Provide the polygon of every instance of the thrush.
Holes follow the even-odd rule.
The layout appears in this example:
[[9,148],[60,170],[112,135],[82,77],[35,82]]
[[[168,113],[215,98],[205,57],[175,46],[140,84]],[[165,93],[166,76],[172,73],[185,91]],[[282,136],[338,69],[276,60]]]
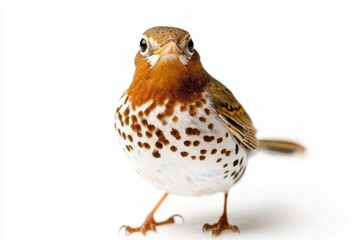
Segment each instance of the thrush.
[[156,231],[157,226],[175,222],[176,214],[163,221],[155,221],[154,215],[158,208],[169,194],[174,194],[184,196],[197,196],[208,195],[220,192],[224,194],[224,206],[223,213],[216,223],[203,225],[203,231],[212,231],[212,236],[218,236],[225,228],[234,232],[239,232],[239,227],[229,224],[227,216],[227,199],[229,191],[242,177],[246,170],[249,157],[260,150],[267,150],[286,153],[303,152],[304,148],[300,145],[291,141],[269,140],[258,140],[255,135],[256,131],[250,118],[243,107],[223,84],[212,77],[202,66],[199,53],[195,50],[193,41],[189,33],[183,29],[172,27],[154,27],[146,30],[140,41],[140,48],[135,58],[135,71],[132,82],[119,101],[115,116],[115,125],[122,147],[138,173],[153,186],[165,192],[154,208],[147,216],[143,224],[138,227],[123,226],[127,234],[138,232],[145,234],[150,230]]

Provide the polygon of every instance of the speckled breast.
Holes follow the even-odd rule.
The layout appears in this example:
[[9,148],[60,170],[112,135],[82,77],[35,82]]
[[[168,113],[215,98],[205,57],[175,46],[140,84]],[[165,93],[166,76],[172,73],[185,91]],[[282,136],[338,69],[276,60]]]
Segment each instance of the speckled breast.
[[201,100],[187,104],[163,102],[161,105],[151,101],[135,108],[131,107],[131,101],[126,94],[121,97],[115,116],[115,127],[118,133],[121,145],[138,173],[154,186],[164,191],[174,194],[188,196],[195,196],[212,194],[218,192],[227,192],[242,176],[245,171],[247,162],[247,152],[244,146],[228,131],[212,108],[211,100],[205,92]]

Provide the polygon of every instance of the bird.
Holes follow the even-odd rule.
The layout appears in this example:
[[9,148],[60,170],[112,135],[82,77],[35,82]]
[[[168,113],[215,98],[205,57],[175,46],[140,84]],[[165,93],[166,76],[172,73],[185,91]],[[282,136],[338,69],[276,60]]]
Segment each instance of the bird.
[[164,191],[163,195],[139,227],[122,226],[126,234],[137,232],[144,234],[151,230],[156,232],[158,226],[175,223],[176,214],[162,221],[156,221],[154,215],[160,206],[169,194],[184,196],[199,196],[224,193],[224,206],[222,214],[216,223],[203,225],[203,231],[211,231],[213,238],[219,235],[225,230],[239,233],[239,228],[229,223],[227,215],[227,202],[229,191],[242,177],[246,170],[249,157],[262,150],[283,153],[302,153],[306,149],[301,145],[292,141],[280,140],[259,140],[256,136],[256,131],[251,119],[243,107],[237,100],[231,91],[207,72],[200,61],[200,56],[195,47],[190,33],[180,28],[165,26],[151,27],[143,33],[139,45],[139,49],[135,57],[135,71],[132,82],[128,88],[121,96],[115,112],[115,127],[121,146],[138,174],[154,187]]

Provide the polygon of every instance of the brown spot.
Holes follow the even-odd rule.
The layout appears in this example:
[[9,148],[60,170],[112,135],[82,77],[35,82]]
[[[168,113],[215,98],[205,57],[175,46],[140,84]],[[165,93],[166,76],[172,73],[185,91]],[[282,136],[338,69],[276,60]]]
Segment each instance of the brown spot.
[[206,110],[204,110],[207,115],[210,115],[210,109],[206,108],[204,109]]
[[161,156],[158,150],[154,150],[152,153],[152,155],[156,158],[160,158]]
[[237,171],[233,171],[230,176],[234,176],[236,172]]
[[228,156],[230,155],[231,151],[229,150],[227,151],[226,151],[225,155]]
[[176,123],[178,122],[178,117],[176,116],[175,115],[172,119],[173,122]]
[[159,148],[157,149],[162,149],[163,145],[159,142],[158,141],[155,143],[155,147]]
[[174,102],[168,102],[165,107],[166,107],[165,110],[165,115],[167,116],[171,116],[173,114],[174,110]]
[[155,130],[155,126],[151,124],[149,124],[148,126],[147,124],[147,129],[151,132],[153,132]]
[[200,142],[196,140],[196,141],[193,142],[193,144],[195,147],[199,145],[200,143]]
[[212,130],[214,128],[214,124],[209,124],[208,127],[208,129]]
[[125,99],[124,103],[126,104],[129,98],[129,97],[128,95]]
[[243,161],[243,156],[240,161],[240,165],[242,165]]
[[142,118],[144,114],[142,113],[144,112],[140,111],[139,110],[138,115],[141,119]]
[[213,141],[215,138],[214,136],[209,136],[207,135],[203,137],[204,141],[209,142]]
[[184,112],[185,110],[186,112],[187,106],[185,105],[181,105],[180,107],[180,111]]
[[162,138],[160,137],[164,136],[162,130],[158,129],[155,131],[155,135],[159,138]]
[[226,133],[225,135],[226,139],[229,135],[229,133]]
[[131,126],[131,129],[135,132],[140,132],[141,130],[141,125],[137,124],[139,123],[133,123],[135,124],[131,124],[130,128]]
[[165,113],[159,113],[158,115],[157,113],[157,117],[160,121],[164,120],[165,116],[166,117]]
[[124,114],[125,118],[126,117],[128,116],[130,111],[129,107],[127,107],[123,114]]
[[207,150],[205,149],[203,149],[199,152],[202,154],[206,154]]
[[118,114],[118,119],[121,121],[122,120],[122,116],[120,112]]
[[185,141],[184,142],[185,147],[186,146],[190,146],[191,145],[191,141],[187,140]]
[[125,125],[129,125],[129,118],[128,115],[125,119]]
[[143,146],[143,145],[139,140],[138,145],[141,149]]
[[223,165],[223,168],[225,168],[229,165],[227,163]]
[[224,154],[227,150],[225,148],[221,150],[221,154]]
[[188,156],[188,152],[182,152],[180,153],[182,157],[184,157]]
[[228,175],[226,175],[223,177],[224,179],[228,177]]
[[199,117],[199,120],[202,122],[206,122],[206,118],[204,117]]
[[118,118],[122,126],[124,126],[124,123],[122,119],[122,117],[119,113]]
[[178,130],[177,130],[173,128],[170,133],[170,134],[178,140],[182,139],[181,138],[181,137]]
[[216,162],[218,163],[222,161],[222,158],[218,158]]
[[222,142],[223,140],[223,138],[221,137],[217,139],[217,142],[218,144]]
[[196,159],[196,156],[191,156],[191,159],[194,160]]
[[130,142],[133,142],[133,137],[131,135],[127,135],[127,139],[128,138]]
[[146,130],[145,135],[149,138],[153,137],[152,136],[152,133],[151,133],[147,131]]
[[229,170],[227,170],[224,172],[225,174],[229,173]]
[[241,174],[241,172],[243,169],[243,168],[242,166],[238,172],[237,172],[233,178],[233,180],[235,180],[234,184],[235,183],[238,182],[241,177],[244,173],[245,171],[245,167],[244,170]]
[[236,159],[233,163],[233,167],[237,166],[239,162],[238,158],[237,161]]
[[[238,171],[233,178],[234,181],[237,177],[238,177],[239,173]],[[238,179],[234,182],[236,182],[240,179]]]
[[203,155],[202,155],[198,158],[202,161],[205,160],[206,157]]
[[117,129],[119,135],[121,136],[121,130],[119,129]]
[[138,121],[135,115],[131,115],[131,119],[132,123],[137,123]]
[[126,149],[130,152],[132,149],[133,148],[129,145],[126,145]]
[[126,135],[123,131],[122,136],[125,141],[126,139]]
[[176,152],[177,150],[178,149],[174,146],[172,146],[170,147],[171,151]]
[[185,133],[188,135],[200,135],[200,130],[196,128],[191,128],[189,127],[185,129]]
[[195,116],[196,114],[196,107],[194,105],[190,105],[189,112],[190,116]]
[[164,119],[162,122],[162,125],[166,125],[167,123],[166,119],[165,121]]
[[195,104],[196,107],[199,108],[204,104],[200,101],[196,101]]
[[146,149],[150,149],[150,145],[147,143],[143,143],[143,145]]
[[217,149],[212,149],[211,154],[214,155],[217,151]]
[[169,142],[165,137],[162,131],[163,130],[157,129],[155,132],[156,136],[158,137],[158,141],[165,145],[169,144]]
[[147,117],[149,115],[151,111],[155,108],[157,104],[154,102],[152,103],[151,104],[151,105],[145,109],[144,113]]
[[141,121],[141,122],[144,126],[148,126],[148,123],[146,119],[144,117]]
[[141,132],[137,132],[137,136],[141,138],[142,137],[142,133]]
[[207,100],[205,99],[201,99],[201,102],[205,104],[206,104]]

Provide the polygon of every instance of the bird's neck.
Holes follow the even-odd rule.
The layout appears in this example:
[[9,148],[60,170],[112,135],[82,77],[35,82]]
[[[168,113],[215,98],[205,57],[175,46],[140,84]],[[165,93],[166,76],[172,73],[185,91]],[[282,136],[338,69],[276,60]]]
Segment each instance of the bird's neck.
[[160,104],[164,104],[166,102],[174,102],[187,103],[201,99],[204,87],[208,83],[209,79],[208,75],[202,66],[199,59],[192,60],[194,62],[189,61],[189,64],[185,67],[178,61],[158,63],[151,70],[148,63],[142,59],[136,59],[135,64],[136,64],[136,68],[133,81],[128,90],[128,95],[133,107],[140,106],[150,101]]

